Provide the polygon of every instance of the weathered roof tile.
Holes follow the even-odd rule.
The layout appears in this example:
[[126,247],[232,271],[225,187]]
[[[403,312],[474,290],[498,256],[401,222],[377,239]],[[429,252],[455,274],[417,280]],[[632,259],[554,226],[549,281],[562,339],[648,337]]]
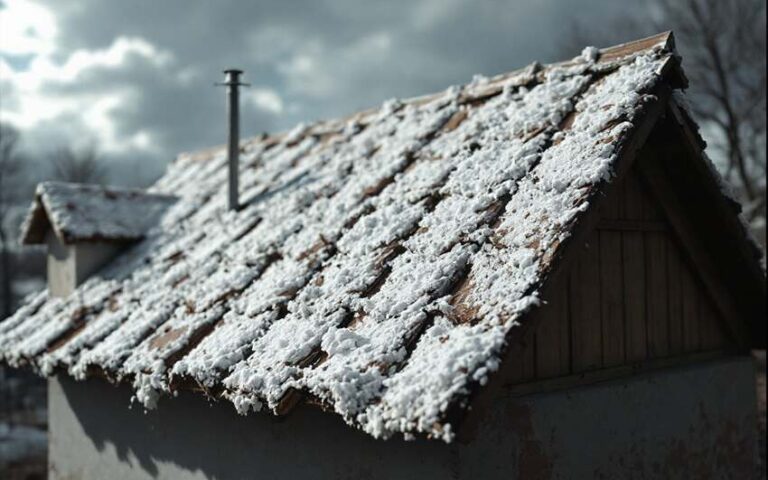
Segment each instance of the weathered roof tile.
[[534,304],[556,252],[588,205],[589,195],[610,178],[617,159],[674,54],[666,36],[548,66],[539,65],[411,101],[392,101],[347,119],[302,126],[283,136],[263,136],[245,143],[241,169],[243,208],[237,212],[227,211],[225,154],[223,148],[179,157],[152,191],[179,195],[146,238],[109,267],[108,280],[93,278],[64,300],[36,296],[0,327],[0,356],[12,364],[29,363],[47,372],[62,368],[81,379],[95,369],[114,379],[133,382],[139,399],[149,405],[175,387],[192,384],[231,400],[241,412],[264,406],[281,413],[307,394],[374,436],[421,433],[450,440],[454,432],[446,413],[465,399],[498,366],[507,338]]

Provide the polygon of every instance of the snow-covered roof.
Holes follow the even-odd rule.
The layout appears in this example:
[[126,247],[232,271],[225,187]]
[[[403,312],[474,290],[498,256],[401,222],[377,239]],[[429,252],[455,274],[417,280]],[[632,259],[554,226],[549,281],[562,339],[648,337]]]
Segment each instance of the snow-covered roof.
[[43,182],[37,186],[35,198],[21,227],[21,244],[39,244],[45,242],[45,235],[50,227],[64,244],[69,244],[81,241],[106,241],[111,242],[134,241],[142,238],[166,208],[176,200],[174,196],[146,192],[142,190],[117,187],[59,182]]
[[0,356],[13,365],[28,363],[46,374],[62,370],[80,379],[93,375],[134,384],[137,400],[152,407],[161,395],[187,388],[230,400],[240,413],[266,408],[281,414],[302,399],[318,403],[375,437],[421,434],[450,440],[456,431],[446,413],[467,405],[471,393],[499,366],[508,339],[533,307],[562,246],[600,188],[612,179],[614,166],[663,90],[681,78],[669,34],[600,51],[590,48],[572,61],[546,66],[536,65],[408,101],[395,100],[345,119],[298,126],[286,134],[254,138],[242,144],[241,211],[227,211],[226,151],[220,149],[181,155],[151,190],[179,196],[143,240],[110,266],[102,277],[91,278],[67,299],[49,298],[45,292],[29,298],[14,316],[0,324]]

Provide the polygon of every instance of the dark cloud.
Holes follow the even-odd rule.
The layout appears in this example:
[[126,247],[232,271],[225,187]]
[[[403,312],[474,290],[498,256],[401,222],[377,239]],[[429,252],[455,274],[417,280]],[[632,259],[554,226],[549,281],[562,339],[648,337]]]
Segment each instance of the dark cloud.
[[[243,103],[243,134],[254,134],[265,130],[284,129],[299,121],[341,115],[393,98],[429,93],[469,79],[476,73],[490,75],[516,68],[536,60],[548,61],[557,58],[561,37],[571,18],[608,18],[625,3],[606,0],[540,1],[404,0],[380,2],[340,1],[243,1],[191,2],[182,0],[105,2],[98,0],[85,0],[77,2],[47,2],[58,26],[55,50],[49,54],[53,62],[66,63],[77,52],[107,51],[121,38],[133,47],[117,63],[106,61],[83,70],[75,79],[43,82],[38,93],[83,103],[85,113],[78,119],[78,108],[70,106],[48,120],[35,123],[28,135],[43,144],[90,136],[122,147],[99,146],[115,172],[134,172],[135,182],[155,176],[176,152],[224,142],[224,92],[213,88],[224,67],[235,66],[245,69],[255,91]],[[106,106],[101,109],[86,109],[100,101]],[[18,61],[10,67],[23,70]]]

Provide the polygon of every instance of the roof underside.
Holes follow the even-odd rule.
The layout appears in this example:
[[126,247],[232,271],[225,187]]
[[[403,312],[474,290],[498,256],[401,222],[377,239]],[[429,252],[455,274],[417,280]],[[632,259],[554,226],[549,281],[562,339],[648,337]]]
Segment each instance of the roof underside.
[[45,242],[45,235],[50,227],[64,244],[69,244],[81,241],[97,241],[118,242],[133,241],[141,239],[162,213],[176,199],[169,195],[150,194],[140,190],[115,187],[58,182],[45,182],[38,185],[33,203],[22,226],[20,240],[21,244],[40,244]]
[[189,387],[231,400],[240,412],[265,406],[281,414],[302,398],[319,403],[374,436],[421,433],[450,440],[454,433],[445,413],[457,405],[498,366],[507,339],[533,305],[562,244],[600,186],[612,178],[612,168],[650,106],[659,102],[657,87],[680,80],[668,34],[599,53],[588,48],[580,58],[558,65],[532,67],[408,102],[388,101],[381,107],[346,119],[298,127],[286,135],[261,137],[244,143],[241,168],[243,210],[226,211],[226,153],[221,149],[181,156],[152,190],[180,196],[147,237],[96,278],[89,280],[67,299],[48,298],[45,292],[31,298],[12,318],[0,324],[0,353],[11,365],[29,363],[48,375],[59,368],[80,379],[95,373],[134,384],[139,401],[152,406],[161,393]]

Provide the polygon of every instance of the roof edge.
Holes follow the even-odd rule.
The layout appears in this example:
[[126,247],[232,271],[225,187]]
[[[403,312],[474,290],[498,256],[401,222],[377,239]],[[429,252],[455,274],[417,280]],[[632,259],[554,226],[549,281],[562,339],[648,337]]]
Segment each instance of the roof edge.
[[45,231],[50,224],[48,213],[46,212],[41,200],[37,194],[36,195],[28,209],[24,219],[20,227],[18,243],[24,245],[39,245],[45,243]]
[[[529,290],[537,293],[539,300],[548,298],[553,290],[557,289],[570,270],[578,255],[577,246],[582,243],[595,228],[599,219],[602,200],[610,196],[620,180],[624,178],[634,164],[641,149],[650,136],[654,127],[663,116],[672,96],[673,89],[669,84],[662,82],[654,87],[651,92],[656,98],[645,105],[638,118],[637,125],[628,138],[622,144],[614,162],[614,172],[611,178],[595,186],[589,194],[587,203],[591,206],[576,218],[570,229],[571,235],[556,247],[550,267],[541,273],[541,281]],[[540,319],[535,316],[540,310],[541,303],[530,303],[526,310],[520,314],[518,326],[510,330],[499,355],[500,367],[490,375],[488,384],[482,386],[478,383],[471,385],[469,393],[466,397],[451,405],[446,416],[448,423],[455,423],[460,442],[468,442],[476,435],[480,418],[493,400],[506,387],[507,371],[510,367],[509,360],[513,344],[525,342],[536,329]],[[461,407],[461,401],[472,404],[475,408],[466,410]]]
[[615,60],[621,58],[634,54],[655,49],[661,49],[670,53],[677,54],[673,31],[669,30],[651,36],[600,49],[601,61]]

